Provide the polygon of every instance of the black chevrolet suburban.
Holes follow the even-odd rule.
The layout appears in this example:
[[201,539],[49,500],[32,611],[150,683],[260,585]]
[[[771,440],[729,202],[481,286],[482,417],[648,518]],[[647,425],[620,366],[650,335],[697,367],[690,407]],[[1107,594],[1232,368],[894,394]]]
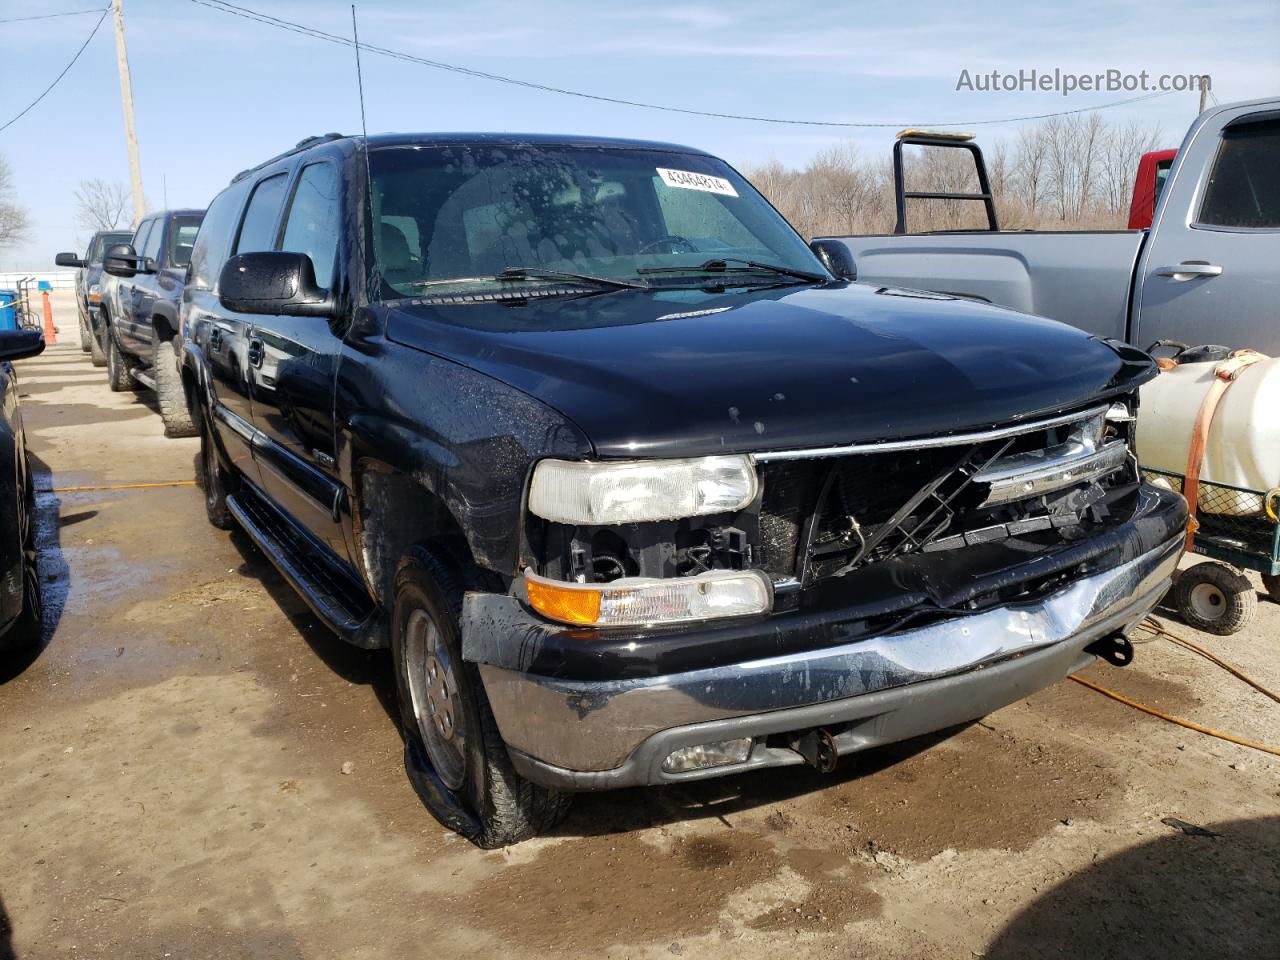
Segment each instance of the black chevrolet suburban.
[[476,134],[350,137],[319,136],[240,175],[213,201],[197,238],[182,306],[185,381],[202,433],[203,488],[211,522],[244,528],[327,625],[354,645],[392,649],[410,777],[433,814],[484,847],[513,842],[554,824],[574,791],[677,782],[797,763],[829,771],[841,755],[972,720],[1060,679],[1100,655],[1120,664],[1133,652],[1125,636],[1163,594],[1181,552],[1186,516],[1181,498],[1141,482],[1131,450],[1137,387],[1155,372],[1145,353],[1048,321],[949,296],[853,283],[855,267],[839,245],[807,244],[731,166],[701,151],[667,144],[586,138]]
[[196,234],[204,212],[199,210],[171,210],[151,214],[141,221],[131,241],[108,248],[103,265],[108,278],[100,307],[109,388],[117,392],[145,387],[155,390],[167,437],[196,436],[196,430],[179,373],[178,311]]

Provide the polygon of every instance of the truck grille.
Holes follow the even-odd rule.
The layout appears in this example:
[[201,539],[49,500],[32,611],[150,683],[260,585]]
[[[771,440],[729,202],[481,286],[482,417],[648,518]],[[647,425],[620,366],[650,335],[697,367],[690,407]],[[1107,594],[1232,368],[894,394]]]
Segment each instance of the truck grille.
[[777,583],[800,578],[805,583],[896,557],[1034,534],[1061,540],[1077,539],[1091,523],[1106,519],[1105,488],[1119,476],[1135,477],[1123,438],[1108,435],[1102,409],[1095,409],[1016,432],[1000,431],[948,441],[924,441],[917,447],[901,444],[860,447],[848,453],[809,451],[791,458],[786,454],[762,455],[761,565]]

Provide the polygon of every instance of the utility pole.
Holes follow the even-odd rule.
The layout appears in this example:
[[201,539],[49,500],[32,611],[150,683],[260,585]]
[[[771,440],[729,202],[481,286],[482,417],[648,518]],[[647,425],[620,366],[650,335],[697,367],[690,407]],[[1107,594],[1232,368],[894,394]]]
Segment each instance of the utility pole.
[[1206,108],[1206,100],[1208,89],[1209,75],[1200,75],[1199,80],[1199,113],[1203,113]]
[[123,0],[112,0],[119,81],[131,178],[132,200],[134,214],[133,225],[135,229],[145,214],[145,206],[134,116],[131,80],[128,62],[123,13]]

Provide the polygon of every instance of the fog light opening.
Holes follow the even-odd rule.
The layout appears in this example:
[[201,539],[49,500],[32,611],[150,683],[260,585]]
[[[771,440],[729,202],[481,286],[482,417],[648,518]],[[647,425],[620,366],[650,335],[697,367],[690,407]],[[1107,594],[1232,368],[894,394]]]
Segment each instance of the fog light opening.
[[745,762],[750,755],[753,742],[751,738],[740,738],[684,747],[676,750],[669,754],[662,764],[662,770],[667,773],[680,773],[720,766]]

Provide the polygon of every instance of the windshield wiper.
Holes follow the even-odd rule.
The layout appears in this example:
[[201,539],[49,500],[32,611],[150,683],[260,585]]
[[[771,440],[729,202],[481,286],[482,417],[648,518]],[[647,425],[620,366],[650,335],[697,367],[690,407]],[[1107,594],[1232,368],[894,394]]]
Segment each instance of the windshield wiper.
[[[709,272],[714,273],[737,272],[767,272],[796,278],[815,283],[827,282],[830,278],[823,275],[807,271],[735,257],[712,258],[696,266],[674,266],[643,268],[638,269],[637,273],[643,275],[665,273]],[[743,265],[740,267],[731,267],[730,263]]]
[[620,279],[593,275],[531,267],[514,267],[508,268],[493,276],[481,277],[461,277],[433,280],[416,281],[405,284],[416,288],[459,283],[509,282],[527,281],[570,282],[594,285],[598,287],[647,289],[649,285],[644,281]]

